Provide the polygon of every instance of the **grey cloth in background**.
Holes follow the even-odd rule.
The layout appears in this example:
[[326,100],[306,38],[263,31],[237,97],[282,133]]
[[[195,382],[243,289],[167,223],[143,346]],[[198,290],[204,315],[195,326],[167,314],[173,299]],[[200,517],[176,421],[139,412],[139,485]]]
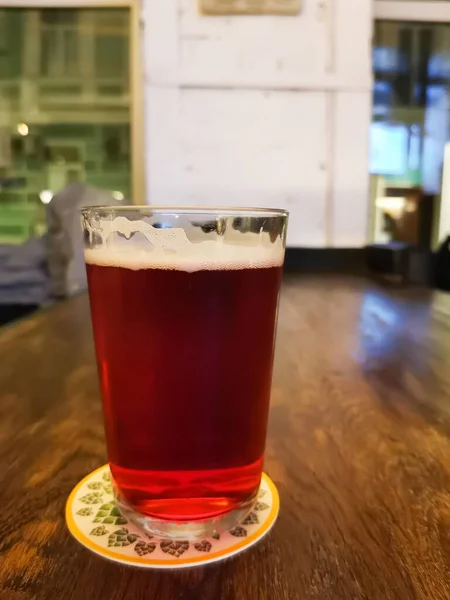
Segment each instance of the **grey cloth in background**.
[[80,221],[80,209],[85,206],[112,205],[120,205],[105,191],[77,183],[70,185],[54,196],[47,208],[47,217],[48,231],[45,236],[32,238],[20,246],[8,245],[0,245],[0,306],[40,306],[45,305],[56,299],[68,297],[87,288],[83,248],[83,240]]
[[112,206],[121,204],[105,191],[79,183],[73,183],[55,195],[47,207],[47,218],[48,230],[47,234],[48,246],[48,263],[51,295],[55,298],[62,298],[71,296],[87,288],[87,284],[84,260],[83,241],[80,220],[80,209],[84,207],[105,205]]
[[42,305],[47,303],[49,299],[49,281],[47,265],[47,245],[44,237],[38,238],[32,238],[20,246],[8,245],[0,245],[0,305]]

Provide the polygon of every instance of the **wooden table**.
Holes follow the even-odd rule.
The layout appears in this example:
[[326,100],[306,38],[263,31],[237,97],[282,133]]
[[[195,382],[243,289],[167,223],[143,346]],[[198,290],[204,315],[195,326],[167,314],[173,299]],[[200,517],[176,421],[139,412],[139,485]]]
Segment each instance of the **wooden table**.
[[106,461],[105,449],[87,298],[79,297],[0,331],[0,600],[141,600],[155,598],[159,600],[404,599],[450,599],[450,297],[439,293],[383,290],[362,279],[296,277],[285,280],[282,296],[266,469],[279,488],[282,509],[276,526],[262,543],[226,563],[174,572],[153,572],[115,565],[92,554],[71,538],[64,524],[64,505],[69,492],[84,475]]

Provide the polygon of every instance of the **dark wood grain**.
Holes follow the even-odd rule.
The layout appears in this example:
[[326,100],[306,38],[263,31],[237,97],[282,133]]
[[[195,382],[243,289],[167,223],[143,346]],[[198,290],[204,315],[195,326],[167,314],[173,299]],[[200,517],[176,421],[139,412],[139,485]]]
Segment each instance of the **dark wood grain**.
[[73,486],[88,472],[106,461],[103,431],[87,299],[82,296],[0,331],[0,599],[10,600],[142,600],[152,598],[160,600],[411,599],[450,599],[450,296],[425,292],[388,292],[361,279],[296,277],[286,279],[282,295],[266,468],[280,490],[281,512],[276,526],[262,543],[226,563],[176,572],[149,572],[108,562],[90,553],[71,538],[64,524],[64,503]]

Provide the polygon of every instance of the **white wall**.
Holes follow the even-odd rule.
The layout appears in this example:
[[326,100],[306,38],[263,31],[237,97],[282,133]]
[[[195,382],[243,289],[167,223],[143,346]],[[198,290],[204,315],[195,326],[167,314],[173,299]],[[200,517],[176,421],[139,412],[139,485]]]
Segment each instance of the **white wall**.
[[148,202],[156,204],[250,205],[284,207],[290,209],[289,245],[312,247],[334,246],[351,247],[366,243],[369,185],[367,154],[371,96],[371,0],[304,0],[303,12],[297,17],[206,17],[198,14],[195,0],[145,0],[143,4],[147,191]]

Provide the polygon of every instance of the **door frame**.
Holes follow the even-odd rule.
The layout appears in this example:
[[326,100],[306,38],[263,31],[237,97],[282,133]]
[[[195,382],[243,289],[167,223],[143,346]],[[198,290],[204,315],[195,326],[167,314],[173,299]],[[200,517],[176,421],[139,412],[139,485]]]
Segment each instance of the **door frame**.
[[374,5],[374,20],[392,20],[411,21],[434,22],[450,22],[450,2],[445,0],[422,1],[414,0],[375,0]]
[[144,125],[143,61],[142,56],[141,11],[141,0],[0,0],[0,8],[102,8],[128,8],[130,12],[130,63],[129,68],[131,100],[130,105],[131,151],[132,200],[133,204],[145,204],[145,194],[146,184],[145,180]]

